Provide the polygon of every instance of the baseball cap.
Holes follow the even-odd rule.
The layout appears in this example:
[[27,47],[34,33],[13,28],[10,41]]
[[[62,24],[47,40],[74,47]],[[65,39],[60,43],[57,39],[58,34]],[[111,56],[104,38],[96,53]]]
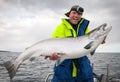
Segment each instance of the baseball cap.
[[80,14],[82,14],[84,11],[84,9],[78,5],[73,5],[75,6],[72,6],[69,12],[65,13],[65,14],[68,18],[71,11],[75,11]]

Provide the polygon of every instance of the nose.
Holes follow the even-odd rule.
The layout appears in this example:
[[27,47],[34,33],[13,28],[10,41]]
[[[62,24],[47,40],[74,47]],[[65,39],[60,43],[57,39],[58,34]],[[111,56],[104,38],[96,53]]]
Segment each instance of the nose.
[[80,14],[78,13],[74,13],[74,16],[79,17],[80,17]]

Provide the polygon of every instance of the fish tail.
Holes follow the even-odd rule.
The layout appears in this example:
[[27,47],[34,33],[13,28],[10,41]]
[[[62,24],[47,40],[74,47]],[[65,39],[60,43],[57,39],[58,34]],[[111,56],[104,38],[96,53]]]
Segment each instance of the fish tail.
[[4,63],[4,65],[8,71],[10,79],[13,80],[11,79],[15,76],[18,69],[20,65],[21,64],[17,62],[14,60],[10,60],[12,61],[8,61]]

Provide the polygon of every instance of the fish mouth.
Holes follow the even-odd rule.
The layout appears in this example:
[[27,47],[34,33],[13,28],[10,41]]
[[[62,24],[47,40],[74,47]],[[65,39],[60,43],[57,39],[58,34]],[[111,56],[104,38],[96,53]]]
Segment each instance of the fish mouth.
[[110,31],[112,28],[112,26],[108,27],[107,28],[107,24],[105,22],[102,26],[103,33],[104,31],[105,33]]
[[103,31],[108,32],[112,29],[112,26],[108,27],[103,27]]
[[104,26],[103,29],[104,32],[106,30],[106,26]]
[[112,27],[113,26],[107,27],[107,23],[105,23],[101,25],[100,28],[98,28],[99,33],[98,31],[99,35],[100,36],[102,37],[100,38],[107,36],[110,31],[111,31]]
[[110,31],[111,31],[112,27],[112,26],[108,27],[103,27],[103,35],[106,36],[107,36]]
[[107,24],[105,23],[102,25],[101,26],[103,31],[105,31],[106,30]]

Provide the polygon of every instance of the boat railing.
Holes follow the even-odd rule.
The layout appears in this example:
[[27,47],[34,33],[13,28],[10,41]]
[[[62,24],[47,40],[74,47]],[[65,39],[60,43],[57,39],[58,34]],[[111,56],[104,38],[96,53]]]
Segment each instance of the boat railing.
[[50,76],[53,76],[53,73],[48,73],[48,74],[45,79],[45,82],[48,82]]
[[[110,65],[108,63],[106,69],[107,72],[103,74],[99,75],[98,75],[95,73],[93,73],[95,81],[93,82],[120,82],[120,79],[117,79],[110,76]],[[45,82],[50,82],[51,79],[50,76],[53,76],[54,73],[48,73],[48,74],[45,78]],[[92,64],[93,69],[94,71],[94,64]]]

